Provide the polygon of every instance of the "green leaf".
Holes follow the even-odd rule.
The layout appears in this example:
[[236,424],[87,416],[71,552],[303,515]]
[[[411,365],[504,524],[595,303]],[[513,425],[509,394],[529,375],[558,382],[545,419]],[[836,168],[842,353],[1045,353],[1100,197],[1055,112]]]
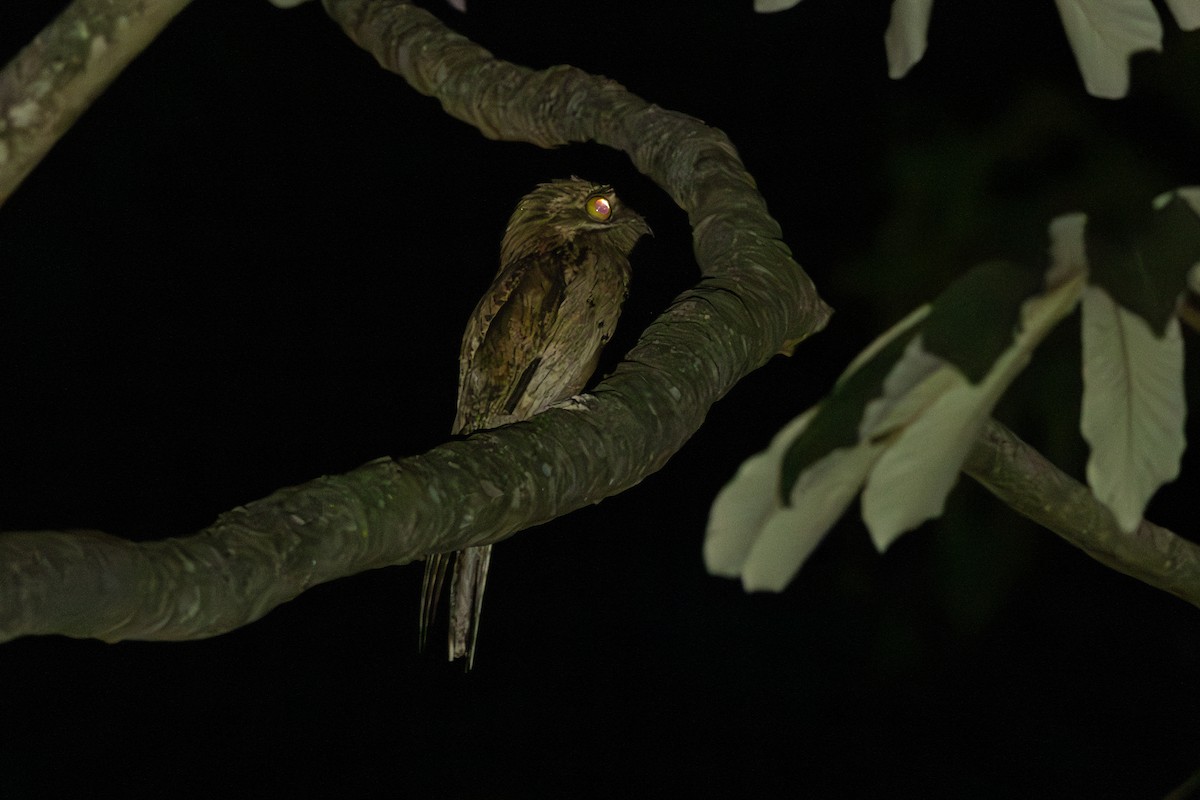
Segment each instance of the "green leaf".
[[790,9],[799,3],[801,0],[754,0],[754,11],[761,14],[774,13]]
[[924,55],[927,45],[927,34],[933,0],[895,0],[891,8],[891,15],[884,37],[890,79],[901,79]]
[[1147,0],[1056,0],[1063,24],[1087,89],[1093,96],[1110,99],[1125,97],[1129,84],[1129,55],[1142,50],[1161,50],[1162,28],[1153,5]]
[[1159,210],[1127,215],[1125,219],[1093,216],[1086,227],[1087,251],[1093,283],[1103,288],[1118,304],[1141,317],[1161,337],[1173,315],[1178,296],[1186,287],[1188,271],[1200,260],[1200,219],[1190,205],[1177,193],[1171,193],[1160,205]]
[[1019,321],[1022,303],[1040,290],[1042,275],[1010,262],[994,261],[978,265],[956,280],[935,300],[923,332],[924,347],[927,351],[943,358],[961,370],[972,383],[979,383],[988,373],[1001,354],[1011,346]]
[[1184,354],[1178,319],[1169,318],[1165,334],[1157,337],[1145,320],[1118,306],[1101,287],[1090,286],[1084,293],[1082,327],[1084,392],[1080,428],[1091,449],[1087,469],[1088,482],[1096,496],[1111,509],[1123,531],[1132,532],[1140,522],[1147,502],[1162,484],[1177,477],[1185,444],[1184,426],[1186,410],[1183,381]]
[[1189,272],[1196,264],[1200,264],[1200,218],[1197,211],[1176,191],[1162,198],[1153,215],[1147,238],[1142,247],[1143,259],[1148,268],[1163,285],[1158,317],[1143,317],[1160,337],[1165,334],[1167,324],[1174,314],[1175,304],[1180,293],[1185,289]]
[[[764,520],[746,553],[740,572],[743,585],[747,591],[781,591],[792,579],[812,552],[845,511],[859,491],[864,479],[884,446],[879,444],[862,443],[854,447],[836,450],[805,471],[797,482],[788,508],[778,508]],[[745,530],[739,533],[745,539]]]
[[909,329],[894,337],[857,368],[845,375],[828,398],[819,405],[812,420],[794,441],[783,458],[780,472],[779,497],[784,506],[790,505],[793,487],[801,473],[836,449],[853,446],[859,442],[859,428],[867,403],[881,395],[885,378],[899,359],[908,343],[920,330],[920,322],[914,322]]
[[758,534],[777,512],[776,494],[782,457],[791,442],[809,424],[816,411],[815,406],[790,422],[774,436],[767,449],[744,461],[732,479],[720,490],[711,508],[703,550],[705,564],[711,574],[732,577],[740,576],[749,553],[757,539]]
[[[905,531],[940,513],[965,455],[994,404],[1051,327],[1074,307],[1085,279],[1083,258],[1059,258],[1046,275],[1047,290],[1028,296],[1029,276],[1010,264],[990,264],[969,272],[939,297],[943,339],[959,338],[984,349],[1006,331],[1005,344],[977,383],[970,382],[963,370],[923,346],[934,307],[922,306],[877,339],[852,362],[828,398],[793,421],[773,439],[767,450],[748,459],[714,500],[705,537],[704,558],[710,573],[741,578],[746,590],[784,588],[866,482],[862,510],[873,539],[881,551]],[[1075,219],[1074,252],[1082,251],[1081,219]],[[957,354],[959,341],[943,348]]]
[[[948,364],[916,385],[911,380],[897,382],[924,409],[910,420],[872,466],[862,496],[863,518],[878,549],[883,552],[899,535],[942,513],[946,497],[955,484],[962,463],[997,401],[1029,360],[1035,347],[1077,303],[1085,275],[1082,264],[1051,265],[1047,289],[1020,302],[1004,343],[979,381],[968,382],[959,371]],[[915,341],[895,369],[928,374],[931,355],[922,348],[936,319],[939,304],[949,303],[956,313],[984,298],[988,301],[977,307],[976,327],[991,330],[967,335],[964,317],[955,322],[963,337],[989,348],[1004,328],[995,324],[1000,319],[1010,319],[1007,303],[1024,291],[1020,286],[1023,271],[1012,274],[1012,265],[986,265],[969,273],[936,301],[921,339]],[[959,291],[969,286],[974,296]],[[1002,285],[1006,274],[1012,285]]]

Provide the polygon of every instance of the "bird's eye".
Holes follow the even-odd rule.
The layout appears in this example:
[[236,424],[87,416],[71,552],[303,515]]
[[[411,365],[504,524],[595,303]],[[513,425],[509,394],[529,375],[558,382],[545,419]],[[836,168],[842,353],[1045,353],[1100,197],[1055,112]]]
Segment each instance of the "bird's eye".
[[585,208],[588,215],[592,218],[599,221],[606,221],[610,219],[612,212],[612,208],[608,199],[601,195],[596,195],[591,197],[586,201]]

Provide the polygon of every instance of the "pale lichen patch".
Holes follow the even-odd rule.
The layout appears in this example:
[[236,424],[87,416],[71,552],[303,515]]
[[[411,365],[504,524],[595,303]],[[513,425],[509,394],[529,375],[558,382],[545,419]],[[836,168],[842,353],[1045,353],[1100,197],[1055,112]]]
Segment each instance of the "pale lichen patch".
[[192,593],[192,601],[182,608],[182,618],[184,621],[194,619],[199,616],[203,608],[203,602],[201,593],[198,589]]
[[8,117],[10,121],[15,128],[23,128],[32,126],[36,122],[39,112],[39,104],[33,100],[28,100],[11,107],[8,113]]
[[[54,78],[49,75],[40,79],[34,80],[28,85],[27,94],[32,98],[31,103],[35,100],[39,100],[49,94],[54,88],[55,83]],[[52,70],[56,72],[61,72],[66,66],[60,62],[55,62],[52,66]]]
[[97,35],[90,43],[88,60],[94,61],[102,57],[108,51],[108,42],[103,35]]

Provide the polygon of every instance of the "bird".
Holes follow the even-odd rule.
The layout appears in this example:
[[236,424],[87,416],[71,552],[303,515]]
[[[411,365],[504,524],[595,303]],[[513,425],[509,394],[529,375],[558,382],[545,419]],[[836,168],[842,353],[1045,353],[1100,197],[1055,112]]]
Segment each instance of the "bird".
[[[500,265],[494,279],[469,318],[461,344],[456,418],[451,433],[468,434],[525,420],[581,392],[595,370],[600,352],[613,334],[632,278],[628,255],[650,228],[638,213],[621,203],[611,186],[573,177],[539,184],[519,201],[506,227],[500,249]],[[448,660],[464,658],[466,671],[473,665],[483,593],[489,568],[492,544],[427,557],[425,564],[420,607],[420,649],[424,649],[450,561],[454,563],[450,585]]]

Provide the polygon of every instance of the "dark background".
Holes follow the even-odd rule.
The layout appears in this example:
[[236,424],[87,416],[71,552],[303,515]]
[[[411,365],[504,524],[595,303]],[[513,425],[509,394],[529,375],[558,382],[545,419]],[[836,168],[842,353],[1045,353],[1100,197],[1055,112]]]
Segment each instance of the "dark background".
[[[415,652],[419,565],[380,570],[317,587],[249,627],[205,642],[105,644],[50,636],[0,645],[0,798],[51,797],[82,790],[136,796],[232,795],[478,797],[784,794],[820,797],[1160,797],[1200,766],[1200,611],[1101,566],[1047,532],[1030,526],[965,479],[945,514],[877,556],[854,510],[837,526],[786,593],[747,596],[736,583],[707,576],[699,555],[709,503],[722,483],[785,422],[822,395],[856,350],[979,258],[1001,254],[1040,267],[1049,217],[1073,209],[1100,211],[1199,179],[1200,106],[1194,81],[1200,44],[1168,26],[1167,55],[1137,59],[1132,98],[1117,104],[1087,98],[1052,4],[938,3],[927,58],[901,83],[888,80],[882,41],[889,5],[810,0],[783,15],[755,16],[747,3],[473,2],[467,17],[436,5],[432,10],[502,57],[537,68],[565,62],[614,78],[645,98],[704,119],[732,136],[796,255],[838,312],[828,331],[739,383],[675,460],[633,490],[503,543],[494,558],[475,671]],[[138,540],[190,534],[238,503],[384,455],[416,455],[444,441],[453,417],[458,343],[466,318],[494,271],[502,229],[516,200],[539,181],[574,174],[612,183],[656,230],[634,253],[635,284],[608,365],[696,274],[685,217],[621,155],[588,145],[550,151],[488,140],[374,65],[313,3],[285,13],[262,1],[206,0],[185,11],[69,132],[0,213],[0,530],[94,528]],[[1048,342],[997,413],[1078,476],[1086,456],[1077,432],[1078,348],[1075,316]],[[1159,494],[1148,516],[1195,540],[1196,456],[1188,454],[1183,479]],[[17,2],[0,10],[0,61],[9,58],[51,17],[53,4]]]

